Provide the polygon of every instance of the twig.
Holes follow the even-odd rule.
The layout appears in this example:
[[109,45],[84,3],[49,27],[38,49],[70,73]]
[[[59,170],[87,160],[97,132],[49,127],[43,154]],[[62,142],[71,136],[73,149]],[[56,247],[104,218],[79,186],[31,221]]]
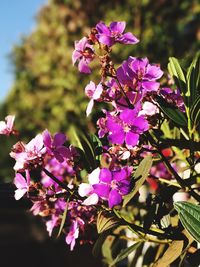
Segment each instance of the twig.
[[51,173],[46,169],[44,167],[43,170],[47,176],[48,176],[62,188],[69,192],[71,194],[73,194],[73,190],[70,189],[66,184],[62,182]]

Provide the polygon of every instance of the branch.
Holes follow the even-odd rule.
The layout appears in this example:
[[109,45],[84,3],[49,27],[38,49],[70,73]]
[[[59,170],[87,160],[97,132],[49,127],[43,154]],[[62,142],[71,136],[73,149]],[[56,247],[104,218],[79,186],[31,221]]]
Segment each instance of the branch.
[[146,135],[151,145],[156,147],[157,151],[157,152],[161,157],[161,158],[167,167],[170,172],[174,177],[177,181],[179,185],[183,188],[189,188],[189,192],[194,198],[195,199],[199,202],[200,202],[200,195],[195,192],[185,180],[181,178],[171,165],[167,158],[166,158],[162,152],[162,150],[163,148],[158,144],[154,140],[149,132],[147,132]]

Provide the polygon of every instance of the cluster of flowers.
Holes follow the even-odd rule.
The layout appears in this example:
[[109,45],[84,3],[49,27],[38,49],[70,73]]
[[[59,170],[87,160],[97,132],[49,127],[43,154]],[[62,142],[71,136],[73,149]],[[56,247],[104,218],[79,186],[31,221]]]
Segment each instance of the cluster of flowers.
[[[80,172],[85,167],[80,163],[78,151],[73,146],[67,145],[67,140],[64,134],[58,133],[53,136],[46,130],[41,134],[39,134],[27,144],[19,142],[14,146],[10,154],[16,161],[14,168],[16,172],[14,183],[17,188],[14,195],[17,200],[26,195],[33,203],[31,210],[34,215],[40,214],[45,220],[50,236],[54,228],[58,228],[61,224],[63,212],[67,210],[66,218],[63,230],[67,242],[73,250],[77,237],[83,242],[89,241],[86,232],[91,230],[96,223],[97,205],[106,204],[110,209],[121,204],[124,196],[131,192],[131,178],[134,172],[132,165],[140,159],[145,152],[145,146],[140,146],[147,130],[157,126],[158,119],[161,115],[154,96],[158,94],[163,97],[171,104],[176,106],[184,112],[183,104],[180,94],[168,88],[161,88],[158,80],[164,75],[158,64],[151,64],[147,58],[138,58],[130,56],[116,70],[110,56],[112,46],[118,43],[127,45],[139,43],[138,39],[131,32],[125,32],[125,22],[113,22],[107,27],[103,22],[99,22],[89,35],[76,42],[74,51],[72,56],[73,64],[77,62],[79,71],[87,74],[92,73],[89,64],[95,59],[99,60],[101,67],[101,80],[97,85],[92,81],[85,87],[85,93],[90,99],[86,112],[89,117],[95,102],[103,102],[110,105],[109,110],[104,109],[97,123],[99,138],[106,140],[106,144],[102,149],[102,157],[106,163],[99,166],[90,172],[82,183]],[[0,134],[8,135],[15,133],[13,126],[14,116],[7,116],[5,122],[0,122]],[[151,170],[152,179],[160,176],[167,179],[171,179],[171,175],[167,172],[164,165],[160,163]],[[40,171],[41,180],[31,179],[35,169]]]
[[[45,219],[48,232],[50,236],[54,228],[60,226],[62,219],[62,215],[67,208],[67,214],[65,226],[62,231],[66,234],[66,243],[70,245],[71,251],[74,247],[76,239],[82,234],[82,243],[85,237],[85,242],[91,240],[86,240],[85,233],[88,228],[93,228],[95,215],[96,211],[91,207],[86,207],[81,204],[83,202],[73,197],[72,189],[73,190],[78,176],[81,169],[78,163],[79,154],[73,146],[65,146],[66,140],[66,136],[61,133],[56,133],[53,138],[46,129],[42,134],[39,134],[27,144],[20,142],[13,146],[13,148],[10,154],[16,161],[14,168],[16,172],[14,183],[17,188],[15,192],[15,199],[18,200],[25,195],[34,203],[31,209],[34,215],[40,215]],[[35,168],[40,171],[40,180],[39,182],[31,180],[31,173],[34,173]]]

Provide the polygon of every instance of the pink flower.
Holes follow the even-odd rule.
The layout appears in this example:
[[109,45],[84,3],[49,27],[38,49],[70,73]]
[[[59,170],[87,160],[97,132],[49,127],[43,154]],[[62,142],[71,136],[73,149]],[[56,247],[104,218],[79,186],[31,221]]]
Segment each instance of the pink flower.
[[96,100],[96,101],[100,100],[101,95],[103,91],[103,88],[101,84],[99,84],[96,86],[94,82],[90,81],[90,83],[86,86],[85,91],[86,95],[90,98],[91,98],[91,99],[88,104],[87,107],[86,111],[86,115],[89,116],[92,110],[94,104],[94,100]]
[[97,194],[93,192],[93,185],[99,183],[99,180],[100,168],[97,168],[91,172],[88,176],[89,185],[88,183],[81,183],[79,186],[78,192],[81,197],[83,197],[87,196],[87,198],[83,201],[83,205],[89,206],[90,205],[96,205],[98,203],[99,199],[98,195]]
[[25,169],[30,169],[35,168],[43,164],[43,157],[46,152],[46,148],[44,146],[43,139],[43,135],[39,134],[34,138],[27,144],[25,144],[21,142],[19,142],[13,146],[12,153],[11,151],[10,156],[16,160],[16,165],[15,163],[14,170],[17,171],[22,171]]
[[152,103],[148,101],[145,101],[143,104],[142,109],[139,113],[139,115],[143,115],[152,116],[159,112],[159,110],[156,105],[155,105]]
[[9,116],[5,117],[5,121],[0,121],[0,134],[5,135],[9,135],[13,133],[14,133],[13,127],[14,125],[15,116],[11,115],[7,115]]
[[28,170],[26,170],[26,180],[20,173],[16,173],[15,180],[14,178],[14,183],[17,188],[17,190],[15,190],[15,196],[14,196],[16,200],[18,200],[24,196],[28,191],[30,184],[30,175]]
[[79,233],[79,229],[77,221],[73,221],[70,227],[69,233],[67,234],[66,239],[65,238],[67,244],[70,245],[70,250],[72,251],[74,248],[77,237],[78,239]]
[[49,219],[46,223],[47,230],[49,234],[50,237],[52,234],[52,230],[53,232],[54,227],[56,227],[58,223],[59,217],[53,214],[50,221]]
[[80,41],[76,41],[75,44],[75,50],[73,51],[72,58],[73,66],[78,60],[78,68],[80,72],[85,73],[91,73],[91,69],[88,66],[90,62],[94,59],[94,51],[92,45],[90,45],[87,38],[85,37],[83,37]]

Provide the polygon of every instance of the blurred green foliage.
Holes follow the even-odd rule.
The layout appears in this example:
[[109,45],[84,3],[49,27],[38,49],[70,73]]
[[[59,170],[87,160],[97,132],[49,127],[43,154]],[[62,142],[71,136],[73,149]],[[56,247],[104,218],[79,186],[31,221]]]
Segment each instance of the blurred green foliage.
[[[84,88],[90,79],[98,81],[96,73],[88,77],[78,72],[77,68],[72,66],[71,57],[74,41],[80,39],[85,34],[89,33],[89,28],[96,25],[99,20],[104,20],[106,23],[123,20],[127,22],[127,30],[132,32],[140,39],[140,43],[134,46],[123,46],[117,45],[113,52],[116,63],[120,63],[120,60],[125,59],[130,55],[135,56],[148,56],[151,62],[161,63],[162,70],[166,68],[168,57],[173,56],[190,60],[200,45],[200,5],[198,0],[124,0],[112,0],[108,1],[94,0],[52,0],[42,8],[37,16],[37,24],[34,31],[22,39],[20,44],[16,45],[13,49],[11,60],[14,67],[15,81],[9,95],[0,108],[1,120],[7,114],[16,114],[16,124],[21,133],[22,138],[29,139],[47,127],[53,132],[60,131],[67,131],[72,123],[83,127],[91,123],[85,119],[85,111],[87,100],[84,95]],[[0,180],[10,180],[12,175],[7,165],[11,164],[6,153],[10,150],[10,141],[3,142],[1,137],[0,142],[1,151],[0,170]]]

